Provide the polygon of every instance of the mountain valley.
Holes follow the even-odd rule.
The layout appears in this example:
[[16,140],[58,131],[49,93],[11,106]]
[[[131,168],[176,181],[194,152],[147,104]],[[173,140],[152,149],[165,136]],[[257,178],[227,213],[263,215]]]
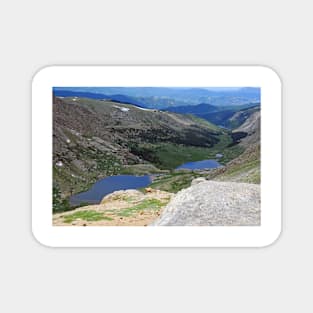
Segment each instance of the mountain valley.
[[[242,103],[235,105],[213,105],[204,102],[190,105],[190,100],[195,95],[189,90],[185,90],[187,105],[181,105],[181,99],[175,98],[172,106],[163,107],[169,100],[157,102],[164,104],[148,107],[147,98],[151,97],[150,90],[145,90],[141,98],[136,94],[119,94],[114,91],[123,91],[112,88],[113,95],[100,94],[88,89],[78,91],[58,90],[53,96],[53,199],[54,225],[75,225],[79,226],[96,225],[152,225],[165,212],[172,212],[165,208],[173,208],[180,214],[180,208],[171,200],[184,191],[188,200],[191,193],[198,191],[196,184],[209,181],[225,183],[221,188],[227,190],[236,190],[242,188],[256,195],[258,188],[249,185],[260,185],[260,104],[253,102]],[[73,205],[70,201],[74,195],[82,195],[93,186],[110,177],[120,178],[123,184],[132,177],[142,177],[149,178],[144,187],[114,192],[105,196],[101,203],[83,202]],[[194,162],[200,164],[204,160],[214,161],[218,166],[189,169],[180,166]],[[212,188],[217,190],[216,198],[223,197],[218,191],[217,185],[212,184]],[[200,90],[200,94],[206,94],[207,90]],[[170,92],[177,93],[174,87]],[[253,223],[258,223],[258,216]],[[160,99],[158,95],[154,100]],[[203,194],[204,199],[208,196]]]
[[[54,97],[53,112],[54,116],[53,143],[53,164],[55,184],[64,197],[82,191],[99,178],[120,173],[159,173],[166,170],[171,170],[185,162],[201,160],[224,150],[233,140],[229,131],[217,127],[204,121],[200,122],[189,116],[168,112],[141,108],[131,105],[118,103],[108,100],[104,101],[84,98],[62,98]],[[224,159],[231,158],[241,152],[240,148],[236,147],[225,152]]]

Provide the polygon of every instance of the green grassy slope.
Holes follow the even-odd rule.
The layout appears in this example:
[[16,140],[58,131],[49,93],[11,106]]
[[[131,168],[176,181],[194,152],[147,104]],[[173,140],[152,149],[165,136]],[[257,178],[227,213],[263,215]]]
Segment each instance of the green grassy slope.
[[208,177],[215,180],[222,181],[230,181],[251,183],[260,184],[261,180],[260,157],[260,144],[255,144],[247,148],[246,151],[237,158],[228,163],[226,167],[217,169],[211,171]]
[[189,187],[193,179],[200,177],[205,177],[206,175],[194,172],[188,171],[181,171],[177,172],[173,172],[159,178],[155,179],[153,183],[148,186],[152,188],[165,191],[175,193],[181,190],[182,189]]

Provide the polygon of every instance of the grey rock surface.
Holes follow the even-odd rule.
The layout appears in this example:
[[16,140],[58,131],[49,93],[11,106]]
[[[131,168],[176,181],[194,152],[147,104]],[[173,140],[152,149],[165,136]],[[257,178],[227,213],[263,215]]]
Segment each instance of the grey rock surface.
[[154,222],[151,226],[244,226],[256,226],[260,225],[260,185],[243,183],[227,182],[204,181],[183,190],[176,194],[163,211],[159,219]]

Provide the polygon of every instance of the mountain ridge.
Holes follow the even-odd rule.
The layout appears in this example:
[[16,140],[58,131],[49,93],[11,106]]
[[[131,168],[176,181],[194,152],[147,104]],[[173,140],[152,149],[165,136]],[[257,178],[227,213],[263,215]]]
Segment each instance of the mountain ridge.
[[196,105],[200,103],[209,103],[220,106],[241,105],[250,102],[260,102],[260,88],[255,88],[251,87],[247,88],[222,88],[219,90],[210,90],[210,88],[168,87],[85,87],[54,87],[53,92],[57,95],[62,96],[62,92],[70,92],[71,96],[82,96],[82,93],[89,93],[89,97],[97,99],[101,97],[106,98],[113,98],[114,96],[121,95],[128,98],[128,102],[150,108],[159,109],[163,109],[167,107],[183,106],[188,105]]

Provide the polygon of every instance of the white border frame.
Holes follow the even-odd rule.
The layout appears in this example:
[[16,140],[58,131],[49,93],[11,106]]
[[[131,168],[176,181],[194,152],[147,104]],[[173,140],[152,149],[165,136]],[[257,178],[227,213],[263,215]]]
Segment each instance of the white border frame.
[[[272,69],[262,66],[50,66],[42,69],[34,75],[32,86],[32,229],[34,237],[43,245],[51,247],[263,247],[271,244],[279,237],[281,230],[281,82],[279,77]],[[77,227],[67,226],[57,227],[52,225],[52,119],[52,90],[53,86],[79,86],[83,87],[108,86],[149,86],[228,87],[252,86],[261,87],[261,215],[261,226],[222,226],[146,227],[125,227],[117,226],[103,227],[99,226],[87,227]]]

